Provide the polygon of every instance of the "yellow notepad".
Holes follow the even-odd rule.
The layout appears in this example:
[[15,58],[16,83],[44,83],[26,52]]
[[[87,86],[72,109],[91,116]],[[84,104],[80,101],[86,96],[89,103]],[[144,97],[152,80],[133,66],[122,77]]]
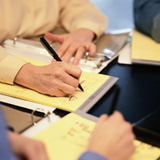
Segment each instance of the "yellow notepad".
[[[13,85],[6,84],[2,83],[0,83],[0,94],[4,94],[5,95],[22,99],[29,101],[34,102],[53,107],[65,110],[70,112],[74,111],[81,106],[85,102],[90,99],[91,100],[95,103],[96,103],[98,99],[114,85],[118,79],[114,77],[112,77],[105,75],[93,73],[83,72],[81,76],[80,81],[84,81],[82,85],[84,92],[80,91],[78,88],[72,96],[72,98],[68,97],[53,97],[46,95],[41,94],[37,92],[15,84]],[[34,60],[24,59],[34,64],[40,65],[44,65],[44,63],[38,62]],[[92,106],[93,104],[90,103]]]
[[133,33],[131,45],[132,50],[131,51],[131,57],[132,63],[148,64],[153,65],[160,65],[160,44],[155,42],[154,40],[147,36],[141,33],[136,30],[133,30]]
[[[35,136],[34,135],[34,139],[37,139],[45,143],[49,156],[50,160],[78,160],[78,158],[87,148],[87,146],[89,142],[90,135],[96,123],[92,121],[84,118],[74,113],[71,113],[66,116],[62,118],[57,122],[46,129],[42,131]],[[141,142],[136,140],[135,139],[135,144],[137,147],[135,153],[128,159],[131,160],[156,160],[160,155],[160,149]]]

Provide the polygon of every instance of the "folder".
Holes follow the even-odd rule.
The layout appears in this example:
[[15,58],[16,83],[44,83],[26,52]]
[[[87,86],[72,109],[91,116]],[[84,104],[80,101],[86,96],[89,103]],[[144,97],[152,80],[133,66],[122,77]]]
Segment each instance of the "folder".
[[132,63],[140,64],[153,65],[160,65],[160,44],[156,43],[154,40],[147,36],[142,33],[138,32],[137,30],[133,30],[133,34],[131,44],[131,59]]

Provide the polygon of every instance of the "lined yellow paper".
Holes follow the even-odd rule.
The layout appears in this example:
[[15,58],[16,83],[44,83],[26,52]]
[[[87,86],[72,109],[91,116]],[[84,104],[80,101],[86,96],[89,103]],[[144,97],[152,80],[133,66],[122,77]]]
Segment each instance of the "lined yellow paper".
[[71,113],[58,121],[58,122],[52,125],[35,136],[34,138],[43,141],[45,144],[49,155],[49,159],[52,160],[77,160],[81,153],[85,151],[88,143],[90,134],[95,124],[94,122],[81,117],[75,113]]
[[[102,84],[108,80],[110,76],[99,74],[93,73],[83,72],[80,79],[80,82],[83,81],[82,86],[84,90],[84,92],[81,91],[77,88],[76,92],[71,96],[73,96],[72,98],[68,97],[53,97],[46,95],[41,94],[37,92],[21,86],[17,85],[16,84],[12,85],[1,83],[0,84],[0,94],[2,94],[18,98],[34,102],[57,108],[69,111],[74,111],[78,108],[95,92]],[[44,63],[41,64],[41,63],[34,60],[28,60],[27,58],[27,61],[29,61],[34,64],[40,65],[44,65]]]
[[[90,135],[96,123],[92,121],[84,118],[74,113],[71,113],[69,114],[63,118],[62,118],[57,122],[41,132],[34,137],[34,138],[42,141],[45,143],[49,156],[50,160],[77,160],[80,155],[87,149],[87,146],[89,142]],[[135,153],[127,160],[156,160],[160,155],[160,149],[141,142],[136,140],[135,139],[135,144],[137,147]]]
[[155,42],[154,40],[147,36],[141,33],[136,30],[133,30],[132,43],[131,41],[132,47],[131,45],[132,51],[131,55],[132,61],[133,59],[136,63],[136,60],[144,60],[153,62],[155,62],[153,61],[160,62],[160,44]]

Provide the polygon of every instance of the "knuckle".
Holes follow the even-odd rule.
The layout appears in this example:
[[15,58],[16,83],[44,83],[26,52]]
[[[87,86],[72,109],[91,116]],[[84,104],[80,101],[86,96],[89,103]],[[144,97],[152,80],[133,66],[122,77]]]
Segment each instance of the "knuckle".
[[68,94],[73,94],[75,92],[75,88],[73,87],[71,87],[69,91],[68,89]]
[[58,70],[59,71],[55,71],[55,73],[54,73],[56,78],[61,79],[63,74],[62,75],[62,71]]
[[82,74],[82,69],[81,71],[80,67],[76,66],[77,67],[76,70],[79,76]]
[[45,144],[44,143],[39,141],[39,146],[43,149],[45,149]]
[[79,83],[79,81],[77,80],[75,80],[74,87],[78,87]]

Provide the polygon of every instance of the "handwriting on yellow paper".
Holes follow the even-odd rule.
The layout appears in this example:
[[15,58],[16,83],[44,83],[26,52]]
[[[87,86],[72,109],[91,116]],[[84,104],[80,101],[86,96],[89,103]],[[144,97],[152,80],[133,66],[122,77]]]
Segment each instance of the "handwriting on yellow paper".
[[[94,73],[82,72],[81,79],[80,77],[80,82],[85,80],[85,81],[82,85],[84,92],[81,91],[77,88],[76,92],[71,96],[73,97],[53,97],[46,95],[44,95],[30,89],[28,89],[24,87],[16,85],[17,84],[11,85],[0,83],[0,93],[6,95],[22,99],[50,106],[61,109],[66,110],[71,112],[74,111],[82,105],[98,88],[105,82],[109,79],[109,76],[105,75],[98,74]],[[35,60],[28,60],[28,59],[26,60],[34,64],[37,64]],[[38,62],[38,65],[40,65],[40,62]],[[44,63],[41,64],[44,65]]]
[[[44,142],[47,148],[50,158],[50,159],[59,160],[69,159],[72,160],[78,159],[79,155],[83,153],[87,148],[87,147],[91,133],[95,125],[95,122],[91,121],[73,113],[71,113],[66,116],[58,121],[58,122],[36,135],[35,138],[40,140]],[[135,140],[136,149],[135,153],[127,160],[156,160],[160,155],[160,149],[147,144],[143,143],[139,141]]]

